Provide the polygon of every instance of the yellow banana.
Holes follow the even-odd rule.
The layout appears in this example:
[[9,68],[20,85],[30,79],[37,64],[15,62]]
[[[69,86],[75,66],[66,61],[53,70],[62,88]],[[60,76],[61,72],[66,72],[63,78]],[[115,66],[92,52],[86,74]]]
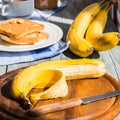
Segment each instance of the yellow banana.
[[[14,98],[22,100],[22,101],[27,109],[28,106],[28,108],[32,106],[31,102],[34,103],[36,102],[36,100],[41,99],[53,98],[60,97],[64,97],[66,96],[68,92],[68,88],[65,77],[63,73],[61,71],[52,69],[53,70],[49,70],[45,69],[47,70],[42,70],[38,72],[31,75],[29,76],[32,78],[28,78],[27,74],[26,76],[22,76],[22,80],[20,76],[19,78],[19,75],[16,76],[13,81],[12,84],[10,91],[11,94]],[[39,94],[39,99],[37,94],[37,97],[36,95],[32,95],[31,99],[30,101],[28,97],[27,96],[27,95],[33,87],[34,87],[38,84],[39,84],[39,88],[45,89],[46,88],[50,87],[50,88]],[[61,88],[56,90],[56,87]],[[37,98],[35,100],[33,98]],[[53,92],[54,91],[56,92]]]
[[109,2],[104,9],[100,10],[100,11],[93,20],[89,26],[86,33],[86,37],[85,37],[87,41],[88,41],[92,44],[94,41],[94,37],[95,39],[94,35],[98,34],[102,34],[104,30],[105,26],[107,22],[108,17],[108,13],[110,9],[111,5],[111,3]]
[[102,9],[99,13],[93,20],[89,26],[87,31],[86,34],[86,40],[91,43],[95,50],[98,51],[108,50],[112,48],[118,44],[120,35],[118,34],[120,33],[115,32],[103,33],[105,26],[107,22],[108,17],[108,13],[110,9],[112,3],[110,2],[109,2],[104,9]]
[[[105,74],[106,70],[105,65],[104,63],[98,60],[92,59],[76,59],[74,60],[59,60],[44,62],[38,64],[30,67],[26,68],[17,74],[12,82],[10,91],[11,95],[12,96],[16,99],[22,100],[23,102],[27,104],[27,105],[31,105],[31,103],[27,95],[33,87],[34,87],[39,84],[39,88],[44,88],[46,84],[50,81],[52,76],[51,73],[53,72],[46,72],[49,70],[55,70],[55,69],[60,71],[65,75],[65,79],[68,80],[79,79],[90,78],[94,78],[99,77]],[[32,101],[34,101],[33,99]],[[27,106],[29,107],[31,106]]]
[[120,34],[117,32],[107,32],[109,33],[100,34],[96,35],[94,39],[94,43],[92,43],[96,51],[102,51],[109,50],[113,48],[117,45],[120,40]]
[[99,3],[94,3],[88,6],[81,11],[77,16],[73,22],[69,29],[66,37],[66,41],[70,41],[69,49],[75,54],[82,57],[86,57],[93,53],[94,50],[92,45],[87,41],[85,40],[84,36],[89,25],[93,19],[98,13],[103,5],[107,3],[108,1],[109,0],[105,0]]
[[[41,80],[43,81],[42,85],[40,82],[39,87],[40,87],[44,89],[47,88],[46,90],[41,92],[30,94],[30,98],[29,98],[32,104],[34,104],[39,100],[47,99],[51,99],[61,97],[65,97],[68,93],[68,86],[66,82],[65,76],[64,75],[61,71],[55,70],[54,70],[55,72],[54,75],[52,71],[52,75],[53,74],[51,77],[50,75],[48,80],[48,78],[45,80]],[[48,70],[48,72],[51,72],[51,70]],[[44,82],[44,86],[43,84]]]

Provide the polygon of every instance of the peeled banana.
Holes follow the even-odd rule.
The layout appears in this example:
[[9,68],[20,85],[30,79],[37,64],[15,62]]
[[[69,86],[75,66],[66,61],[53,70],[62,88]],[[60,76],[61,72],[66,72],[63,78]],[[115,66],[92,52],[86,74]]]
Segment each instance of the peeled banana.
[[[92,59],[73,59],[71,60],[58,60],[43,62],[33,66],[26,68],[20,72],[16,75],[12,82],[10,91],[11,95],[12,96],[16,99],[18,99],[24,102],[29,107],[31,107],[32,103],[30,102],[34,102],[33,103],[39,98],[40,100],[41,93],[37,95],[33,95],[31,98],[27,97],[27,95],[31,90],[33,88],[37,85],[40,87],[38,88],[43,88],[50,83],[51,77],[52,79],[56,69],[56,71],[61,71],[65,77],[66,80],[82,79],[87,78],[94,78],[99,77],[105,74],[106,70],[105,65],[104,63],[98,60]],[[47,91],[49,92],[45,92],[46,96],[51,96],[51,92]],[[56,96],[52,94],[53,95],[52,98],[53,98]],[[52,90],[52,92],[55,92],[55,90]],[[59,85],[56,86],[59,88]],[[40,97],[35,97],[35,96],[39,96]],[[58,78],[62,78],[57,76]],[[53,78],[56,80],[57,78]],[[64,83],[64,87],[66,88]],[[53,70],[52,71],[52,72],[49,71]],[[61,73],[59,72],[58,72],[59,74]]]
[[70,41],[69,49],[75,54],[81,57],[86,57],[93,53],[94,49],[92,45],[87,41],[86,41],[84,37],[87,29],[89,25],[93,19],[98,13],[103,6],[105,4],[109,1],[107,0],[105,0],[99,3],[94,3],[88,6],[81,11],[77,16],[73,22],[69,29],[66,37],[66,41]]
[[103,33],[104,31],[104,29],[108,19],[108,14],[112,4],[113,3],[109,2],[108,3],[106,6],[106,7],[101,10],[100,11],[93,20],[89,26],[86,33],[86,37],[85,37],[88,42],[90,42],[96,51],[103,51],[111,49],[117,45],[120,39],[120,36],[118,32],[113,32]]

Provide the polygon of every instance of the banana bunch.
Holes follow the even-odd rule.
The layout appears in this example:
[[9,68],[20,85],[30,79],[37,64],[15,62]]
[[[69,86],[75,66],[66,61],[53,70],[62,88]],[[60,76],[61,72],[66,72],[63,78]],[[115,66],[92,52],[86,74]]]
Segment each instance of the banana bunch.
[[82,57],[86,57],[92,54],[94,50],[94,49],[91,43],[87,41],[86,42],[85,35],[86,31],[89,25],[97,14],[98,14],[100,10],[103,6],[104,5],[109,1],[107,0],[103,0],[102,2],[98,3],[94,3],[88,6],[81,11],[77,16],[73,22],[69,29],[66,37],[66,41],[70,41],[69,49],[75,54]]
[[[110,9],[112,2],[108,0],[103,0],[102,2],[98,3],[94,3],[88,6],[81,11],[75,19],[71,25],[69,29],[66,37],[66,41],[70,41],[70,43],[69,47],[70,51],[77,55],[81,57],[86,57],[92,54],[94,50],[107,50],[112,48],[118,43],[119,39],[119,33],[117,32],[105,33],[104,35],[102,34],[106,24],[108,17],[108,13]],[[105,6],[106,4],[106,8]]]
[[[10,92],[11,96],[17,100],[20,100],[25,108],[29,108],[33,106],[38,100],[46,99],[50,99],[60,97],[64,97],[67,95],[68,91],[66,80],[82,79],[89,78],[95,78],[100,77],[106,73],[106,68],[104,63],[98,60],[92,59],[76,59],[74,60],[58,60],[43,62],[26,68],[18,73],[14,78],[11,85]],[[30,93],[30,91],[34,88],[38,88],[43,90],[36,93]]]
[[109,11],[112,3],[111,2],[107,2],[109,3],[102,9],[101,10],[98,14],[96,17],[95,15],[95,17],[89,26],[87,31],[86,33],[86,37],[85,37],[88,42],[90,42],[96,51],[103,51],[111,49],[117,45],[120,39],[120,34],[117,32],[113,32],[103,33],[104,31],[105,26],[107,22],[108,16]]

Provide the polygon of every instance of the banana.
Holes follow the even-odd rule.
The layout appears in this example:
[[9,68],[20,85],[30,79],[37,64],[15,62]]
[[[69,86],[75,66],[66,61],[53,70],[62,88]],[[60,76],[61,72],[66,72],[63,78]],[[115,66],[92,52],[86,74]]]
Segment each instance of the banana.
[[109,32],[107,33],[95,35],[97,36],[94,38],[94,43],[92,43],[96,51],[102,51],[109,50],[113,48],[117,45],[120,40],[120,33],[116,32]]
[[[32,103],[31,103],[29,98],[27,95],[31,90],[33,88],[37,85],[39,85],[39,88],[44,88],[46,84],[50,81],[50,79],[52,76],[52,72],[47,72],[45,71],[52,70],[56,70],[60,71],[65,75],[65,79],[68,80],[80,79],[89,78],[94,78],[99,77],[105,74],[106,70],[105,64],[102,62],[98,60],[94,59],[77,59],[73,60],[74,59],[70,60],[58,60],[43,62],[26,68],[21,71],[17,74],[13,80],[11,85],[10,92],[11,96],[15,98],[16,99],[21,100],[29,109],[32,105]],[[36,100],[31,100],[34,101]]]
[[93,39],[89,39],[93,37],[94,37],[95,34],[102,34],[103,32],[108,19],[108,13],[111,7],[111,3],[110,2],[104,7],[106,8],[101,9],[99,13],[97,14],[88,27],[86,34],[86,38],[85,36],[86,40],[90,41],[91,44],[92,40]]
[[99,3],[94,3],[88,6],[81,11],[77,16],[73,22],[69,29],[66,37],[66,41],[70,41],[69,49],[75,54],[82,57],[86,57],[93,53],[94,49],[92,45],[87,41],[85,40],[84,36],[89,25],[93,19],[98,13],[103,6],[104,5],[109,1],[107,0],[105,0]]
[[105,26],[107,22],[109,10],[110,10],[112,3],[110,2],[109,1],[105,8],[102,9],[99,13],[93,20],[89,26],[86,33],[86,37],[85,37],[88,42],[90,42],[96,51],[103,51],[111,49],[117,45],[119,41],[120,36],[118,32],[114,32],[104,33],[103,34]]
[[[34,104],[35,104],[36,100],[40,99],[44,99],[60,97],[64,97],[66,96],[68,92],[68,88],[64,74],[61,71],[53,69],[52,70],[44,69],[46,70],[42,70],[34,74],[33,73],[30,77],[32,78],[25,78],[29,76],[23,76],[21,80],[21,76],[20,78],[19,75],[16,76],[13,81],[12,84],[10,91],[11,95],[16,99],[19,99],[24,103],[25,107],[25,108],[29,108],[33,106],[31,105]],[[39,84],[39,88],[45,89],[46,88],[50,88],[44,91],[39,94],[34,94],[30,97],[30,101],[29,98],[28,99],[27,95],[33,87],[37,85],[38,84]],[[57,87],[60,88],[56,90]],[[32,104],[31,103],[32,101]]]

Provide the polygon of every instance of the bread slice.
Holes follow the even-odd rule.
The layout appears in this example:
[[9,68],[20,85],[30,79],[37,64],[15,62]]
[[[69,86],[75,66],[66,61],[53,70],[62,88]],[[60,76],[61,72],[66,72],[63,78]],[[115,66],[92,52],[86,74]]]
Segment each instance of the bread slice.
[[2,34],[11,38],[15,39],[19,39],[29,34],[34,33],[38,31],[40,31],[44,29],[44,25],[42,24],[37,23],[33,21],[21,18],[13,18],[6,20],[0,23],[0,34]]
[[28,45],[33,44],[41,40],[47,39],[48,38],[48,34],[43,32],[35,32],[37,33],[33,33],[26,36],[22,38],[18,39],[14,39],[2,34],[0,34],[0,38],[5,41],[9,43],[10,43],[18,45]]

